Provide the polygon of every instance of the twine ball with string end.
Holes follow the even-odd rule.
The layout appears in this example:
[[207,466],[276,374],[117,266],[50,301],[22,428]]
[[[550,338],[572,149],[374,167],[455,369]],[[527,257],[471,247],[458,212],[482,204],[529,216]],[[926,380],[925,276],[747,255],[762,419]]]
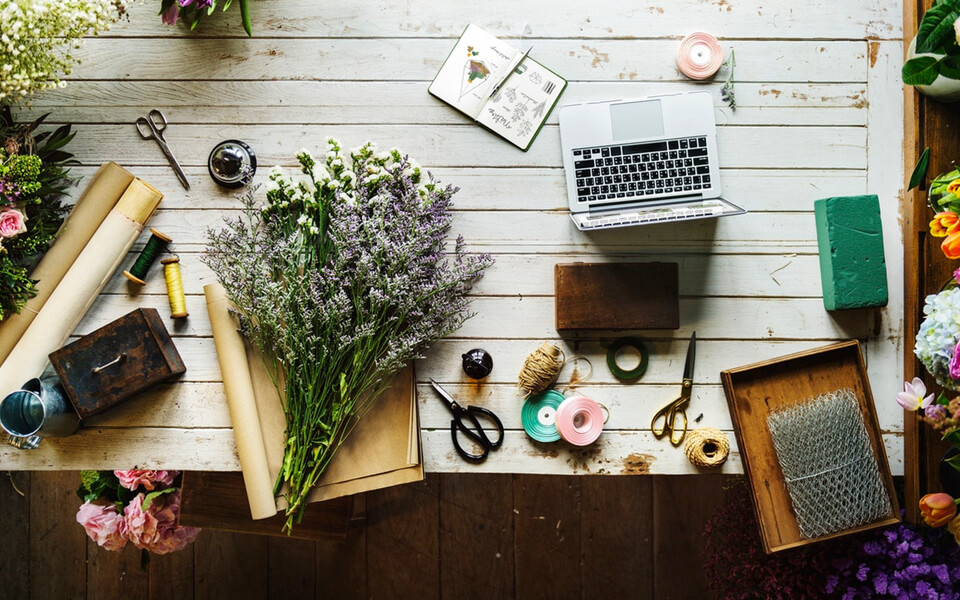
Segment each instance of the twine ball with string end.
[[690,463],[699,468],[718,468],[728,459],[730,448],[729,440],[722,430],[711,427],[702,427],[688,432],[684,446],[684,452]]
[[547,389],[556,382],[565,360],[563,351],[557,346],[549,342],[545,342],[526,358],[518,376],[518,391],[522,391],[524,397],[539,393]]

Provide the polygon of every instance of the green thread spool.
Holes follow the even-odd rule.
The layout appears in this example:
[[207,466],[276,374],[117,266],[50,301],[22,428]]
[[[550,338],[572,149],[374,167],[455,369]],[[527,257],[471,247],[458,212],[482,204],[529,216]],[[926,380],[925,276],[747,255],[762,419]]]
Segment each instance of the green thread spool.
[[[609,348],[607,354],[607,365],[611,372],[619,379],[626,381],[632,381],[638,379],[645,373],[648,363],[648,354],[643,341],[638,338],[630,337],[617,339]],[[635,368],[627,370],[622,368],[617,362],[619,351],[624,348],[632,348],[636,350],[640,357],[639,363]]]
[[141,285],[145,284],[145,277],[150,267],[159,255],[164,252],[167,246],[172,240],[154,228],[150,228],[151,236],[144,248],[130,269],[123,271],[123,275],[132,281]]

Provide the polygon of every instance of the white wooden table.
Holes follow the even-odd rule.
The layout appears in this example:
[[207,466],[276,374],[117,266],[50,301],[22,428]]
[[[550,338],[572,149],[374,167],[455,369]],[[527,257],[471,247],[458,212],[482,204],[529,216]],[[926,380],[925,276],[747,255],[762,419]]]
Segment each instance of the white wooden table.
[[[244,37],[235,8],[206,20],[197,34],[160,25],[155,0],[132,6],[129,19],[100,38],[87,40],[67,88],[35,99],[34,112],[52,112],[51,121],[77,123],[78,136],[70,147],[84,165],[74,172],[87,177],[101,161],[116,160],[167,194],[151,224],[172,236],[183,267],[190,318],[168,324],[188,367],[183,382],[167,385],[96,419],[74,437],[47,441],[35,452],[0,448],[0,469],[157,468],[239,470],[201,286],[214,278],[199,261],[207,229],[239,206],[230,193],[217,189],[205,172],[206,153],[221,139],[240,138],[252,145],[260,158],[260,182],[272,164],[292,165],[298,148],[319,148],[330,134],[352,147],[370,138],[383,147],[399,146],[442,179],[458,186],[454,232],[464,234],[472,250],[493,252],[498,262],[474,289],[474,317],[453,337],[439,343],[418,367],[425,467],[430,471],[557,473],[693,473],[682,452],[648,432],[651,414],[677,394],[687,338],[696,329],[698,353],[690,417],[733,434],[719,377],[720,370],[852,337],[861,339],[893,472],[902,473],[902,413],[893,400],[902,383],[902,249],[899,220],[902,177],[901,3],[882,0],[700,0],[559,2],[555,0],[460,2],[427,0],[344,2],[305,0],[253,0],[254,39]],[[571,80],[561,103],[707,88],[715,96],[724,196],[749,209],[748,215],[717,220],[623,229],[588,235],[576,231],[568,215],[555,113],[528,153],[521,152],[429,95],[426,88],[462,30],[471,21],[501,36],[516,37],[526,23],[534,57]],[[567,354],[582,353],[593,361],[594,377],[581,389],[610,407],[610,420],[600,441],[584,451],[534,444],[523,434],[514,383],[524,357],[545,340],[559,340],[553,325],[553,267],[558,261],[677,261],[680,267],[681,329],[643,333],[651,351],[650,368],[637,385],[619,385],[604,365],[603,333],[561,342]],[[815,198],[870,192],[881,196],[890,302],[884,310],[832,315],[823,310],[813,210]],[[447,410],[423,383],[431,376],[464,401],[491,407],[509,428],[504,446],[479,467],[461,462],[450,445]],[[710,31],[736,53],[736,113],[720,103],[718,83],[694,84],[676,73],[674,58],[681,36],[696,30]],[[132,296],[124,278],[115,276],[76,332],[84,334],[141,305],[169,314],[162,275],[155,271],[140,295]],[[152,108],[162,108],[170,122],[166,137],[194,186],[183,191],[155,144],[139,139],[132,122]],[[460,353],[478,345],[492,352],[496,365],[488,383],[470,384],[460,369]],[[742,470],[735,448],[723,471]]]

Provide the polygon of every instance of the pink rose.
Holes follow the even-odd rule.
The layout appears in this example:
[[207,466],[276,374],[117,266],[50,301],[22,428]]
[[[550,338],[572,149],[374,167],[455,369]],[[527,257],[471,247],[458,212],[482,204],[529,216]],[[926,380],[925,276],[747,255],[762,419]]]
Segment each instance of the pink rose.
[[26,227],[25,223],[26,217],[21,211],[13,208],[6,208],[0,212],[0,237],[5,238],[12,238],[26,231]]
[[150,506],[146,511],[142,509],[144,494],[138,494],[124,510],[125,515],[120,529],[136,547],[158,554],[164,554],[180,550],[195,539],[200,530],[192,527],[178,527],[177,523],[180,507],[180,490],[154,498]]
[[118,471],[114,471],[114,474],[118,479],[122,486],[132,491],[136,491],[138,487],[142,485],[146,490],[151,491],[171,486],[180,471],[150,470],[135,470]]
[[127,541],[120,530],[120,526],[124,519],[113,504],[95,504],[88,501],[79,508],[76,519],[84,528],[88,536],[100,546],[112,551],[122,550]]

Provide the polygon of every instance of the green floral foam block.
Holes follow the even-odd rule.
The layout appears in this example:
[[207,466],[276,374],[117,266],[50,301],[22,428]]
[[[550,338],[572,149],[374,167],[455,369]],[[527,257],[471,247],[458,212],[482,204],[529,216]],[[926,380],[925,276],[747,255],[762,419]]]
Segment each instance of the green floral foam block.
[[828,310],[837,310],[886,306],[888,295],[882,231],[878,197],[874,195],[835,197],[818,200],[814,203],[818,242],[824,307]]

